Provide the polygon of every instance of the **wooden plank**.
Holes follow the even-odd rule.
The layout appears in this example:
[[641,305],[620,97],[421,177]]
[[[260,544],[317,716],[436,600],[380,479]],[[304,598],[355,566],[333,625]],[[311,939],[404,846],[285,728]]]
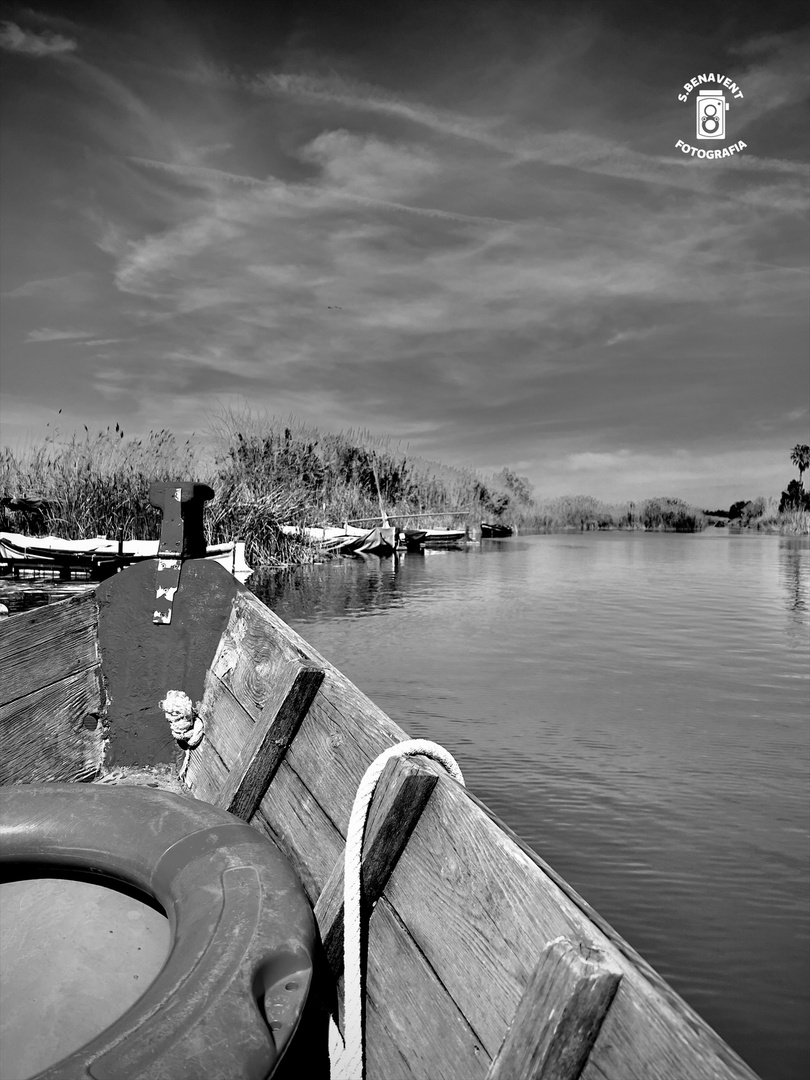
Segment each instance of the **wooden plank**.
[[275,840],[292,864],[313,906],[317,901],[326,883],[330,871],[343,850],[344,838],[325,810],[302,783],[298,775],[285,759],[281,765],[251,824]]
[[88,668],[0,707],[0,740],[4,749],[0,760],[0,784],[82,780],[92,779],[98,772],[103,761],[105,738],[103,692],[97,668]]
[[206,737],[201,744],[192,751],[184,781],[196,798],[213,803],[228,777],[228,769],[210,741]]
[[[608,963],[624,973],[621,985],[582,1074],[585,1080],[639,1080],[643,1077],[738,1078],[754,1075],[604,921],[590,918],[588,906],[532,853],[518,843],[476,801],[451,782],[441,778],[371,918],[388,907],[402,925],[407,944],[385,939],[371,960],[382,971],[396,965],[400,947],[415,950],[430,971],[439,973],[447,994],[479,1041],[479,1055],[496,1056],[533,974],[534,962],[548,941],[562,935],[579,945],[604,951]],[[326,676],[253,821],[256,826],[277,838],[301,877],[312,901],[319,895],[340,852],[355,791],[368,763],[382,750],[408,736],[342,675],[253,597],[238,597],[239,618],[231,621],[229,647],[217,655],[217,674],[255,721],[266,701],[267,681],[256,676],[259,664],[277,665],[297,656],[325,666]],[[385,1011],[386,1048],[379,1077],[407,1075],[400,1063],[424,1056],[424,1075],[467,1077],[466,1064],[454,1072],[440,1035],[428,1037],[419,1050],[409,1046],[413,1034],[399,1027],[400,1002]]]
[[646,982],[630,973],[624,977],[583,1072],[582,1080],[645,1080],[652,1076],[659,1080],[681,1080],[685,1077],[697,1080],[757,1080],[756,1073],[681,999],[667,1000]]
[[565,938],[550,942],[543,952],[499,1052],[490,1069],[486,1080],[578,1080],[613,1000],[622,975],[605,964],[602,954],[594,950],[584,951]]
[[58,682],[66,676],[98,665],[98,605],[93,591],[63,601],[37,608],[0,622],[0,705],[5,705],[32,692]]
[[[361,872],[362,888],[361,908],[365,919],[379,898],[438,780],[436,775],[421,768],[416,761],[399,759],[388,762],[381,776],[370,809],[364,844]],[[327,958],[336,980],[343,971],[343,931],[344,857],[342,852],[315,906],[315,914]]]
[[384,897],[375,908],[369,928],[366,1030],[367,1080],[485,1080],[491,1059],[477,1034],[471,1027]]
[[236,760],[242,746],[251,736],[255,722],[242,705],[219,679],[209,672],[200,709],[205,725],[206,737],[205,742],[214,747],[229,769]]
[[250,736],[241,749],[215,804],[249,822],[268,788],[314,697],[324,678],[323,669],[307,664],[294,667],[289,665],[284,677],[274,689],[278,704],[271,698],[266,705]]
[[272,696],[279,678],[289,663],[303,664],[313,660],[313,666],[323,667],[311,650],[301,649],[291,637],[292,630],[286,634],[278,631],[282,624],[265,605],[248,591],[238,593],[234,600],[231,616],[210,669],[231,692],[254,721],[258,719],[267,702]]

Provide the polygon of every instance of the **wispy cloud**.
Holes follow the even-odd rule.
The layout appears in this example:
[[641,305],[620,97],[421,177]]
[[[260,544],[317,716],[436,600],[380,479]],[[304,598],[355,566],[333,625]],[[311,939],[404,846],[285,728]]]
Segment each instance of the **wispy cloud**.
[[76,41],[63,35],[49,32],[36,33],[22,28],[14,23],[5,22],[0,27],[0,48],[10,52],[36,57],[59,56],[75,52],[79,46]]
[[25,339],[26,343],[35,343],[39,344],[52,342],[80,340],[93,337],[92,332],[77,330],[64,330],[45,328],[30,331]]
[[[63,62],[38,66],[41,83],[7,138],[20,184],[9,190],[16,277],[4,278],[5,338],[18,393],[73,395],[74,405],[164,424],[170,398],[189,422],[212,401],[236,393],[327,426],[367,422],[411,438],[428,456],[506,464],[522,460],[539,478],[552,468],[563,484],[606,483],[610,473],[652,483],[668,454],[691,482],[692,459],[677,457],[686,442],[698,469],[708,461],[691,445],[725,437],[781,438],[762,418],[798,425],[795,386],[805,331],[807,166],[794,110],[805,92],[793,38],[784,34],[737,44],[748,122],[754,125],[747,152],[724,161],[695,161],[674,150],[684,117],[659,66],[692,68],[691,43],[675,34],[683,55],[641,58],[629,31],[600,37],[601,14],[574,12],[562,29],[542,22],[526,5],[526,41],[489,5],[479,19],[495,36],[445,53],[440,34],[424,32],[418,49],[382,33],[369,53],[334,45],[315,21],[287,41],[281,31],[261,54],[234,29],[217,42],[178,19],[169,35],[135,11],[83,26],[22,19],[0,38],[0,46],[34,56],[63,55]],[[50,342],[83,346],[63,350],[56,366]]]

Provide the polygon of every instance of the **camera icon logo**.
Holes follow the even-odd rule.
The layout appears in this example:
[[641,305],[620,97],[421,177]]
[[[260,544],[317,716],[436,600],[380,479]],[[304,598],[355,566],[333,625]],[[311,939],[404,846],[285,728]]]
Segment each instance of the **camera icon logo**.
[[725,139],[725,114],[729,107],[722,92],[723,91],[703,89],[699,91],[696,103],[697,116],[696,125],[696,138],[702,140]]

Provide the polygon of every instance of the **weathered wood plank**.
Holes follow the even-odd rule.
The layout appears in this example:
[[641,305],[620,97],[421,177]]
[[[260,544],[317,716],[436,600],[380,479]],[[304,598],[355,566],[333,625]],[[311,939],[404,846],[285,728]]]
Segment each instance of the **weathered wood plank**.
[[[482,1072],[473,1074],[466,1060],[456,1068],[440,1034],[418,1030],[420,1002],[411,1002],[386,987],[384,1011],[377,1015],[369,990],[369,1060],[377,1063],[379,1079],[415,1075],[465,1078],[486,1073],[488,1060],[497,1053],[530,981],[536,961],[548,941],[564,935],[578,946],[599,949],[624,977],[583,1072],[587,1080],[634,1080],[649,1076],[739,1078],[754,1075],[603,920],[590,918],[588,906],[532,853],[519,844],[467,793],[442,776],[373,914],[372,922],[386,909],[401,927],[401,940],[381,937],[368,961],[379,973],[396,971],[401,949],[414,950],[429,972],[439,972],[448,1000],[477,1040],[477,1059],[487,1063]],[[252,597],[238,598],[239,618],[231,621],[231,641],[217,656],[217,673],[254,721],[269,695],[267,680],[256,676],[261,664],[277,665],[298,657],[323,665],[326,676],[254,819],[254,825],[277,839],[301,877],[312,901],[317,899],[340,852],[356,788],[369,762],[382,750],[408,736],[315,651]],[[248,634],[238,628],[255,617],[257,624]],[[413,983],[416,998],[422,991],[421,974]],[[442,770],[425,761],[424,769]],[[246,639],[251,648],[240,653]]]
[[276,840],[296,871],[313,906],[323,890],[331,869],[344,849],[344,838],[324,809],[285,760],[281,765],[270,787],[251,822],[259,831],[268,832]]
[[228,777],[228,769],[213,744],[206,737],[201,744],[192,751],[184,781],[196,798],[213,803]]
[[578,1080],[616,993],[622,974],[605,965],[601,954],[591,951],[586,956],[581,949],[564,938],[548,944],[542,954],[499,1052],[491,1066],[486,1080]]
[[258,719],[268,700],[273,694],[273,689],[288,663],[304,663],[312,658],[287,634],[277,632],[281,621],[251,593],[241,592],[234,599],[233,610],[211,667],[212,671],[233,694],[254,721]]
[[465,791],[442,776],[389,882],[386,894],[432,966],[443,974],[449,990],[493,1057],[497,1053],[547,941],[563,936],[585,946],[595,946],[589,927],[575,908],[468,798]]
[[19,698],[57,682],[69,675],[98,665],[98,606],[94,592],[89,592],[60,602],[31,610],[0,622],[0,705],[5,705]]
[[[361,872],[364,919],[379,898],[438,780],[436,775],[421,768],[414,760],[400,760],[389,761],[381,776],[370,809],[364,842]],[[342,852],[315,906],[315,913],[326,955],[336,979],[343,972],[343,929],[344,857]]]
[[269,698],[262,713],[231,767],[230,774],[217,799],[217,805],[246,821],[250,820],[267,790],[282,760],[297,732],[324,677],[323,669],[308,664],[299,666],[288,665],[283,675],[278,677],[273,696]]
[[465,1019],[437,976],[427,963],[404,926],[383,897],[376,907],[370,923],[367,974],[366,1048],[367,1080],[484,1080],[491,1060],[480,1039]]
[[625,975],[581,1077],[585,1080],[646,1080],[652,1075],[658,1080],[681,1080],[685,1077],[716,1080],[757,1080],[756,1075],[712,1029],[679,998],[667,1000],[644,980],[631,973]]
[[242,705],[225,685],[215,676],[209,673],[200,711],[205,723],[206,741],[215,748],[220,757],[229,767],[236,759],[242,746],[250,738],[255,722]]
[[89,779],[96,775],[102,765],[105,741],[103,692],[97,666],[80,671],[0,707],[0,741],[4,750],[0,759],[0,784],[82,780]]

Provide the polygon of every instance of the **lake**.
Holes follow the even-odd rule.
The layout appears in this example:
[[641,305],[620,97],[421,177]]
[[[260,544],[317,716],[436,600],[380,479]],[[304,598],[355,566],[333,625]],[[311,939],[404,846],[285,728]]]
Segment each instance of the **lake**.
[[803,1078],[810,1055],[810,756],[809,717],[810,539],[710,531],[700,534],[578,533],[531,536],[391,559],[349,559],[255,576],[251,588],[410,733],[442,743],[457,758],[469,787],[591,903],[712,1025],[765,1080]]

